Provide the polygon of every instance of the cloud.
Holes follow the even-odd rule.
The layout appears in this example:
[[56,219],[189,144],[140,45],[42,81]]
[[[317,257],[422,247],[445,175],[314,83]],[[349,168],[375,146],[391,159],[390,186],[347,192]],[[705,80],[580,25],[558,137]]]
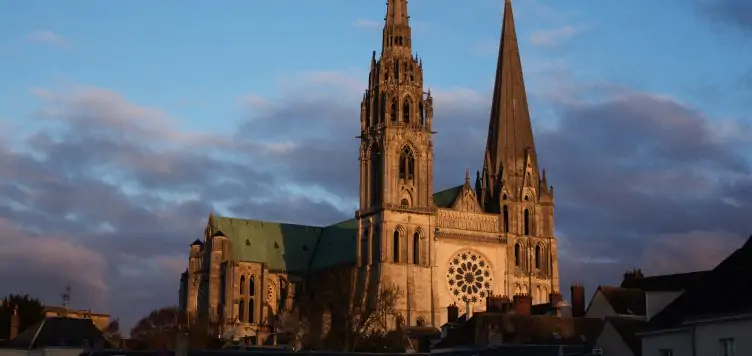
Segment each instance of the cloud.
[[50,44],[55,46],[66,47],[69,43],[67,39],[60,35],[52,31],[46,30],[37,30],[26,35],[25,38],[30,41],[34,42]]
[[530,35],[530,41],[536,45],[549,46],[558,45],[569,39],[578,33],[582,31],[582,29],[568,25],[560,28],[548,30],[540,30],[535,32]]
[[[169,112],[135,103],[114,91],[90,86],[32,89],[39,108],[29,119],[37,129],[24,136],[0,137],[0,239],[0,279],[0,293],[14,292],[31,293],[55,304],[64,285],[73,285],[73,304],[108,311],[120,317],[127,326],[153,308],[176,303],[179,273],[186,265],[188,245],[202,234],[209,211],[242,217],[322,225],[350,218],[358,202],[358,105],[367,74],[327,71],[294,74],[280,80],[277,95],[249,95],[239,99],[246,116],[232,134],[199,133],[184,129]],[[562,287],[574,280],[587,283],[615,283],[625,268],[644,267],[649,274],[710,268],[749,234],[748,212],[752,204],[752,181],[749,158],[750,141],[742,135],[728,135],[729,127],[743,127],[745,123],[729,122],[722,131],[703,113],[669,97],[637,91],[607,83],[574,83],[558,73],[548,92],[529,95],[546,103],[557,118],[551,126],[535,121],[539,155],[556,190],[557,230],[560,239]],[[435,183],[438,190],[462,183],[465,168],[481,168],[491,93],[464,88],[435,89]]]
[[720,24],[735,27],[745,32],[752,33],[752,3],[746,0],[695,0],[702,15]]
[[380,29],[383,25],[383,21],[379,21],[368,19],[357,19],[351,24],[355,27],[365,29]]

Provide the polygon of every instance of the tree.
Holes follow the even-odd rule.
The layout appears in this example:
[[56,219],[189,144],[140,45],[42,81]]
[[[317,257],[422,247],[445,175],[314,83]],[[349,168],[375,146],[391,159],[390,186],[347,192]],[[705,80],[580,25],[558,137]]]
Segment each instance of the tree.
[[312,288],[306,295],[306,299],[301,301],[298,309],[308,311],[306,319],[312,321],[318,316],[329,316],[330,322],[329,331],[325,337],[324,347],[349,351],[357,349],[362,341],[376,334],[386,334],[389,329],[390,321],[395,320],[400,316],[396,308],[403,295],[403,291],[398,286],[390,284],[382,285],[374,285],[369,293],[357,293],[358,272],[356,268],[347,266],[329,270],[309,280],[309,284]]
[[292,347],[296,350],[300,350],[303,346],[303,340],[309,333],[309,326],[308,321],[305,316],[301,315],[300,309],[296,309],[294,310],[283,310],[276,315],[273,324],[275,332],[279,335],[278,343],[284,343]]
[[[366,297],[361,306],[356,306],[348,321],[351,326],[349,339],[352,340],[352,350],[358,349],[360,342],[368,338],[372,338],[376,335],[383,335],[383,343],[395,338],[394,332],[389,330],[389,322],[393,320],[398,320],[401,316],[396,308],[404,293],[398,285],[384,285],[379,288],[374,296]],[[399,321],[397,331],[401,331],[401,325]],[[395,337],[398,341],[399,337]]]
[[105,337],[111,344],[116,345],[120,344],[122,337],[120,332],[120,328],[119,319],[115,319],[109,322],[109,323],[103,332]]
[[197,348],[204,348],[211,347],[218,344],[217,338],[210,334],[214,329],[214,325],[200,321],[188,325],[186,316],[176,307],[165,307],[153,311],[145,317],[139,320],[131,330],[131,338],[135,340],[135,347],[138,349],[152,349],[164,347],[174,348],[177,337],[179,333],[187,333],[190,341],[190,347]]
[[38,299],[25,295],[11,294],[3,298],[0,304],[0,339],[8,339],[10,332],[10,319],[16,309],[19,317],[19,334],[23,331],[44,319],[42,303]]

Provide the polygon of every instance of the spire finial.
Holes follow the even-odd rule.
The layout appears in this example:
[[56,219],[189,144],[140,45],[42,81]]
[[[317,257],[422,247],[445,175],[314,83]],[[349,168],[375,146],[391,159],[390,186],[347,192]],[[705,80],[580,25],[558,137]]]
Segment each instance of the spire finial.
[[470,173],[469,168],[466,168],[465,173],[465,180],[466,184],[469,184],[470,180]]

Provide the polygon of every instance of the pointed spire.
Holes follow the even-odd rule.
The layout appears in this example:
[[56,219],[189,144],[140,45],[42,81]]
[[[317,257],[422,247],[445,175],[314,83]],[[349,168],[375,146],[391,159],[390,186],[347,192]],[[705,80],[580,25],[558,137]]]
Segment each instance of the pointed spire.
[[509,191],[518,191],[524,183],[525,165],[529,162],[533,171],[537,172],[537,161],[529,112],[515,27],[511,1],[506,0],[504,11],[492,105],[490,117],[486,151],[484,157],[484,179],[488,180],[489,196],[496,197],[499,193],[499,184],[494,182],[503,180],[512,186]]
[[387,12],[385,18],[385,27],[394,26],[409,26],[409,18],[407,8],[407,0],[387,0]]
[[390,50],[400,54],[409,56],[412,54],[411,47],[411,29],[409,23],[409,19],[407,7],[407,0],[387,0],[387,10],[385,18],[385,24],[383,30],[382,49],[382,53]]
[[470,185],[470,173],[469,168],[466,168],[465,175],[465,185],[469,187]]

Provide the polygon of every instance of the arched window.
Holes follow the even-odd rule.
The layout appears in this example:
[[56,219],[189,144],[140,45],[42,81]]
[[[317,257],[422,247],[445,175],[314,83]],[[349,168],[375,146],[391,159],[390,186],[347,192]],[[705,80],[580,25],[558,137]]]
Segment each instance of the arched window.
[[248,316],[249,314],[248,321],[250,323],[254,323],[255,321],[255,298],[251,298],[249,299],[248,308]]
[[416,320],[416,326],[421,327],[425,326],[425,322],[422,316],[418,316]]
[[400,262],[400,231],[396,228],[393,235],[393,261],[396,262]]
[[404,99],[403,106],[403,123],[408,123],[410,122],[411,104],[411,100],[408,96]]
[[239,289],[239,293],[240,295],[244,295],[245,293],[245,276],[243,275],[242,274],[240,278]]
[[509,213],[507,205],[503,206],[503,228],[505,233],[509,233]]
[[419,109],[420,121],[420,125],[423,126],[425,125],[425,116],[424,107],[422,102],[419,102]]
[[386,106],[386,98],[385,94],[382,93],[380,96],[380,103],[379,108],[380,106],[379,119],[379,123],[383,123],[384,122]]
[[414,234],[413,239],[413,260],[414,264],[419,265],[420,265],[420,233],[416,231]]
[[252,297],[253,296],[255,295],[255,276],[251,276],[249,280],[249,293]]
[[[397,82],[399,79],[399,68],[400,70],[399,61],[394,60],[394,78]],[[396,117],[395,118],[396,120]]]
[[242,298],[239,302],[238,307],[238,320],[242,322],[246,322],[245,311],[245,302]]
[[414,157],[412,152],[408,146],[405,146],[402,151],[400,155],[399,178],[401,179],[412,180],[414,175]]
[[382,164],[382,157],[381,153],[375,144],[371,149],[369,164],[370,166],[369,185],[371,189],[370,195],[372,203],[378,203],[381,201],[382,185],[382,172],[381,168]]
[[529,235],[530,233],[530,213],[529,209],[525,209],[524,212],[524,235]]
[[404,198],[401,201],[400,205],[405,206],[409,206],[410,204],[408,199]]
[[541,269],[542,263],[541,264],[542,256],[542,250],[540,245],[536,245],[535,250],[535,268],[537,269]]
[[521,267],[521,247],[519,243],[516,243],[514,248],[515,260],[515,266],[517,267]]
[[395,100],[392,101],[391,110],[391,120],[394,121],[398,120],[398,108],[397,101]]
[[373,229],[372,238],[371,243],[372,241],[371,251],[372,257],[372,261],[375,263],[381,260],[381,253],[382,249],[381,244],[380,225],[376,225]]

